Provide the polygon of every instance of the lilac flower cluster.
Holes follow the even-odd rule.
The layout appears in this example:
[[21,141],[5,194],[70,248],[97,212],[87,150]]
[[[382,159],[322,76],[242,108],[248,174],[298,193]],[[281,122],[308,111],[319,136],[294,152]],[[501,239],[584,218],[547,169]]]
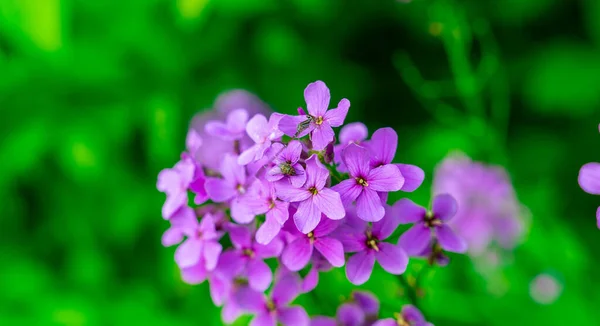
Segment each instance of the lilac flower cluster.
[[[594,162],[590,162],[582,166],[579,172],[578,181],[581,188],[586,192],[590,194],[596,195],[600,195],[600,163]],[[600,206],[596,212],[597,227],[600,228]],[[599,129],[600,131],[600,124]]]
[[[525,230],[525,226],[522,217],[522,208],[516,197],[514,189],[504,169],[500,167],[486,165],[472,160],[463,154],[456,153],[448,157],[438,165],[434,175],[433,194],[451,194],[457,202],[459,209],[452,220],[448,221],[448,225],[455,230],[460,237],[465,240],[470,254],[474,256],[478,256],[490,252],[495,245],[503,249],[512,249],[517,245]],[[450,203],[439,204],[449,210]],[[438,232],[438,239],[445,239],[444,235]],[[459,245],[456,240],[446,239],[454,242]],[[440,245],[445,246],[441,240]]]
[[[270,113],[264,104],[248,93],[237,91],[219,98],[215,109],[194,118],[186,140],[186,150],[174,167],[160,171],[157,188],[167,195],[161,215],[171,223],[161,240],[164,246],[178,245],[174,257],[185,283],[197,284],[208,280],[213,302],[222,307],[223,320],[228,324],[244,313],[254,314],[253,325],[309,325],[310,319],[303,308],[291,304],[298,295],[312,290],[318,283],[319,273],[344,266],[348,280],[356,286],[369,280],[376,261],[388,273],[400,275],[406,270],[409,256],[428,258],[432,264],[446,265],[447,261],[444,251],[466,252],[466,243],[453,230],[450,224],[457,213],[457,202],[446,193],[434,197],[431,213],[406,198],[388,206],[388,193],[399,191],[409,192],[418,188],[424,179],[424,171],[413,165],[393,163],[399,139],[392,128],[377,129],[368,140],[367,127],[361,123],[344,124],[350,105],[348,99],[341,99],[336,108],[330,109],[330,93],[324,82],[318,81],[308,85],[304,92],[306,111],[300,107],[296,116]],[[416,308],[407,305],[395,318],[374,322],[374,309],[358,308],[361,295],[356,294],[354,305],[341,306],[336,321],[316,317],[312,324],[325,324],[370,325],[428,325]],[[414,223],[410,230],[398,238],[393,236],[399,224]],[[341,127],[337,143],[334,128]]]

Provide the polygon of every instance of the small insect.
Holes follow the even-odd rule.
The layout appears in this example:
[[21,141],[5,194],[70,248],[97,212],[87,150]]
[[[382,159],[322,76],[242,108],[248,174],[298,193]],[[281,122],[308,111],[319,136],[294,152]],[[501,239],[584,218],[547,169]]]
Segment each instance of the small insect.
[[286,162],[281,164],[279,166],[281,170],[284,175],[293,176],[297,175],[295,170],[291,165],[291,164]]
[[295,134],[293,138],[297,138],[301,133],[307,129],[314,120],[314,119],[311,115],[307,115],[307,119],[298,124],[296,133]]

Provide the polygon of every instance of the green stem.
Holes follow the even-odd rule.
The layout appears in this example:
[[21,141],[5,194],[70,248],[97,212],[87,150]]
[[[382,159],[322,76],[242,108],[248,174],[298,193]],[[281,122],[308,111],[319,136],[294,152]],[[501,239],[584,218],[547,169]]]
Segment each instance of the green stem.
[[415,288],[411,286],[405,278],[403,274],[397,276],[404,289],[411,304],[418,308],[419,308],[418,305],[417,296]]

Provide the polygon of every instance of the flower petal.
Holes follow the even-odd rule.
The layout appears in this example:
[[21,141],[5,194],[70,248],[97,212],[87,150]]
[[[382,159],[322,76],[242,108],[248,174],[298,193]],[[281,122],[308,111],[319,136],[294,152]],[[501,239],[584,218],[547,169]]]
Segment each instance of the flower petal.
[[227,119],[227,127],[232,134],[237,134],[242,133],[245,129],[247,124],[248,118],[248,112],[244,109],[235,109],[228,114]]
[[297,187],[301,187],[305,184],[307,177],[306,173],[304,169],[301,165],[297,163],[292,166],[293,167],[295,171],[295,175],[289,177],[290,183],[291,181],[292,186]]
[[285,180],[281,180],[283,181],[275,184],[277,197],[286,202],[297,202],[306,200],[311,197],[311,193],[307,189],[303,188],[297,188],[290,184]]
[[301,202],[300,203],[296,212],[294,215],[294,222],[299,231],[305,234],[310,233],[308,232],[313,231],[318,224],[321,218],[321,212],[314,202],[312,198],[311,198]]
[[272,299],[277,302],[280,307],[288,304],[298,296],[300,292],[301,282],[296,273],[290,273],[282,277],[277,281],[273,287],[272,294]]
[[394,158],[397,149],[398,141],[398,137],[396,133],[392,128],[387,127],[385,128],[381,128],[375,131],[372,136],[369,142],[369,147],[373,155],[371,161],[371,166],[378,166],[384,164],[388,164],[392,162]]
[[209,177],[206,181],[205,186],[209,198],[215,202],[224,202],[232,198],[236,195],[236,191],[233,185],[225,180],[224,179],[214,178]]
[[203,241],[196,239],[187,239],[186,241],[179,245],[175,252],[175,256],[174,257],[177,264],[181,269],[193,266],[200,261],[203,245]]
[[418,325],[425,322],[425,319],[421,312],[414,306],[409,304],[410,305],[404,305],[402,308],[401,312],[403,317],[409,322],[410,322],[414,323]]
[[452,252],[461,253],[466,252],[467,248],[467,243],[454,232],[448,225],[443,224],[435,227],[436,236],[440,245],[444,250]]
[[283,308],[278,311],[278,317],[279,321],[282,325],[291,326],[309,326],[310,322],[309,316],[303,308],[299,306],[290,306],[292,307]]
[[192,266],[184,268],[181,268],[181,275],[182,279],[185,283],[193,285],[194,284],[199,284],[203,282],[207,279],[208,274],[203,261],[199,261],[198,263]]
[[319,316],[315,316],[317,317],[313,317],[310,323],[310,326],[338,326],[337,320],[331,317]]
[[341,145],[346,145],[350,143],[356,143],[360,142],[364,140],[368,137],[368,130],[365,124],[359,122],[355,122],[344,125],[340,131],[339,137],[339,141]]
[[385,318],[387,319],[382,319],[375,322],[372,326],[396,326],[398,325],[396,321],[397,320],[395,320],[391,318]]
[[412,223],[416,223],[424,220],[426,213],[426,209],[416,204],[412,200],[404,198],[396,202],[393,206],[392,213],[398,216],[399,223],[404,224]]
[[299,125],[304,122],[306,122],[308,118],[306,115],[292,116],[288,115],[284,115],[279,122],[278,127],[280,131],[291,137],[297,136],[295,137],[301,138],[305,136],[313,130],[314,130],[315,126],[313,123],[309,124],[304,130],[299,131]]
[[335,230],[339,226],[340,226],[343,221],[339,220],[326,219],[322,219],[313,232],[315,237],[319,238],[320,237],[326,236]]
[[210,275],[209,280],[209,286],[210,294],[214,304],[217,306],[221,306],[228,297],[231,290],[231,282],[222,276],[216,273]]
[[179,209],[187,205],[188,201],[188,197],[187,192],[183,191],[184,192],[174,193],[172,195],[168,195],[166,200],[162,208],[162,215],[164,219],[169,219],[173,217],[177,213]]
[[224,179],[234,186],[241,185],[245,185],[246,181],[246,175],[245,168],[238,163],[238,158],[235,154],[227,153],[223,157],[219,171],[220,171]]
[[160,171],[157,182],[157,189],[164,193],[170,194],[174,192],[179,192],[182,184],[181,178],[178,172],[174,169],[167,168]]
[[292,164],[297,163],[300,158],[302,151],[303,148],[301,142],[296,140],[291,140],[288,144],[282,151],[279,156],[280,157],[282,161]]
[[203,249],[203,256],[205,260],[206,264],[206,269],[209,271],[213,270],[216,268],[220,254],[222,250],[222,245],[215,241],[205,241]]
[[412,256],[419,255],[426,247],[429,243],[431,236],[431,230],[426,225],[422,223],[416,224],[400,236],[398,243],[408,254]]
[[341,325],[348,326],[362,326],[365,320],[365,316],[364,312],[360,308],[360,307],[353,303],[345,303],[339,307],[336,314],[337,318]]
[[324,116],[328,108],[330,100],[330,93],[327,87],[324,82],[320,81],[315,81],[307,86],[304,91],[304,96],[309,114],[315,117],[320,117]]
[[388,238],[397,228],[399,224],[399,220],[397,215],[393,214],[393,209],[388,205],[384,205],[385,213],[384,217],[379,221],[372,223],[372,232],[379,240],[383,240]]
[[[257,160],[257,156],[259,156],[264,149],[261,145],[262,144],[255,144],[247,149],[241,153],[238,159],[237,163],[240,165],[246,165],[253,162]],[[262,156],[261,155],[258,159],[262,158]]]
[[268,126],[269,122],[267,121],[266,117],[261,114],[256,114],[249,120],[245,128],[248,135],[255,143],[264,143],[265,139],[269,132]]
[[593,163],[588,163],[582,166],[579,172],[578,181],[581,188],[586,192],[591,194],[600,195],[600,163],[591,162]]
[[375,256],[370,250],[366,250],[357,253],[350,257],[346,265],[346,275],[348,279],[352,284],[356,285],[360,285],[366,282],[369,278],[372,272],[374,266],[375,260]]
[[401,190],[405,192],[411,192],[417,189],[422,183],[424,181],[425,175],[424,171],[419,167],[414,165],[404,164],[394,164],[399,168],[402,175],[405,181],[403,186]]
[[216,137],[220,138],[224,140],[234,140],[236,135],[230,131],[227,125],[220,121],[208,121],[205,126],[205,132],[210,135]]
[[249,284],[253,289],[258,291],[263,292],[268,288],[271,283],[273,275],[271,270],[267,264],[261,259],[256,258],[249,261],[247,266],[248,280]]
[[241,224],[246,224],[252,222],[254,219],[255,215],[253,211],[253,208],[246,204],[242,199],[238,197],[231,202],[231,216],[234,221]]
[[600,206],[597,210],[596,214],[597,220],[597,226],[600,230]]
[[364,188],[353,179],[348,179],[342,181],[338,184],[331,188],[340,194],[342,202],[344,206],[348,206],[352,204],[358,197]]
[[344,253],[344,249],[341,242],[333,238],[325,237],[321,238],[317,238],[314,243],[314,247],[335,267],[340,267],[344,265],[345,261]]
[[307,265],[310,259],[313,250],[313,246],[307,236],[300,236],[288,245],[287,245],[282,254],[281,259],[282,263],[289,269],[293,271],[298,271]]
[[260,244],[266,245],[270,243],[279,233],[282,227],[282,225],[276,219],[267,217],[265,221],[258,229],[256,235],[256,241]]
[[327,124],[324,123],[314,129],[311,134],[311,139],[314,150],[320,151],[326,148],[328,144],[334,141],[335,134],[332,128]]
[[317,195],[313,196],[314,203],[322,213],[326,216],[331,219],[338,220],[344,218],[345,214],[345,210],[340,197],[340,194],[328,188],[324,188],[319,191]]
[[274,326],[278,325],[276,320],[275,315],[265,312],[255,316],[252,320],[250,324],[250,326]]
[[451,195],[447,194],[440,194],[435,197],[433,201],[432,210],[435,216],[436,217],[443,221],[447,221],[451,219],[457,213],[458,205],[456,201]]
[[367,178],[369,184],[369,188],[376,191],[382,191],[386,192],[397,191],[401,189],[404,183],[404,178],[399,169],[395,165],[387,164],[371,170],[368,175]]
[[309,271],[302,282],[302,293],[306,293],[310,292],[315,289],[318,283],[319,279],[319,272],[317,268],[316,268],[313,263],[313,266]]
[[354,144],[350,144],[342,151],[342,159],[348,170],[350,175],[355,178],[366,178],[370,170],[369,163],[369,151],[364,147]]
[[404,273],[408,264],[408,258],[405,252],[400,246],[387,243],[383,242],[378,243],[379,251],[374,254],[378,262],[382,267],[385,271],[391,274],[398,275]]
[[385,213],[385,210],[381,201],[381,200],[376,191],[372,190],[367,187],[361,193],[358,197],[356,203],[356,212],[358,217],[363,220],[371,222],[376,222],[382,219]]
[[239,225],[235,224],[231,224],[228,228],[229,233],[229,237],[232,243],[235,248],[240,249],[250,248],[252,244],[252,233],[249,227]]
[[347,115],[350,105],[350,101],[344,98],[338,104],[337,109],[328,110],[325,114],[324,119],[327,123],[333,127],[337,127],[342,126]]
[[367,315],[377,315],[379,311],[379,302],[377,298],[372,293],[364,291],[354,291],[352,294],[353,299]]
[[321,190],[324,187],[329,176],[329,172],[322,164],[319,160],[317,155],[313,153],[306,161],[306,169],[307,179],[304,187],[308,189],[314,186],[317,190]]

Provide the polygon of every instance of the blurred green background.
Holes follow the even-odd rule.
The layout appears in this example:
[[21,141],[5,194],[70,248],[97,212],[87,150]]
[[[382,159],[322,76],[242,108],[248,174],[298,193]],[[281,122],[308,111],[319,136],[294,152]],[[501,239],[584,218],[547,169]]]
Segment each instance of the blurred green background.
[[[584,193],[577,185],[578,168],[586,162],[600,160],[600,134],[600,2],[596,0],[415,0],[410,3],[387,0],[140,0],[116,1],[51,0],[0,0],[0,253],[0,325],[220,325],[219,311],[209,299],[206,284],[192,287],[182,283],[172,257],[174,248],[161,248],[160,235],[169,225],[159,215],[164,196],[155,189],[157,172],[174,164],[183,148],[187,126],[194,113],[210,107],[218,94],[234,87],[252,91],[278,111],[290,113],[303,104],[303,88],[319,78],[330,86],[333,102],[345,96],[353,103],[347,121],[364,121],[371,130],[392,125],[401,135],[397,161],[420,165],[426,172],[426,183],[409,197],[423,204],[428,203],[433,168],[449,152],[458,148],[477,160],[506,165],[521,201],[528,209],[525,241],[496,268],[482,268],[466,256],[453,256],[453,264],[428,276],[420,303],[427,317],[437,325],[600,325],[600,254],[594,213],[600,200]],[[299,299],[311,314],[333,315],[341,297],[352,289],[341,270],[322,275],[322,285],[312,294]],[[387,317],[407,301],[400,293],[396,278],[378,271],[364,287],[376,292],[384,302],[382,314]],[[563,290],[552,304],[538,304],[530,295],[530,283],[540,272],[554,276]]]

